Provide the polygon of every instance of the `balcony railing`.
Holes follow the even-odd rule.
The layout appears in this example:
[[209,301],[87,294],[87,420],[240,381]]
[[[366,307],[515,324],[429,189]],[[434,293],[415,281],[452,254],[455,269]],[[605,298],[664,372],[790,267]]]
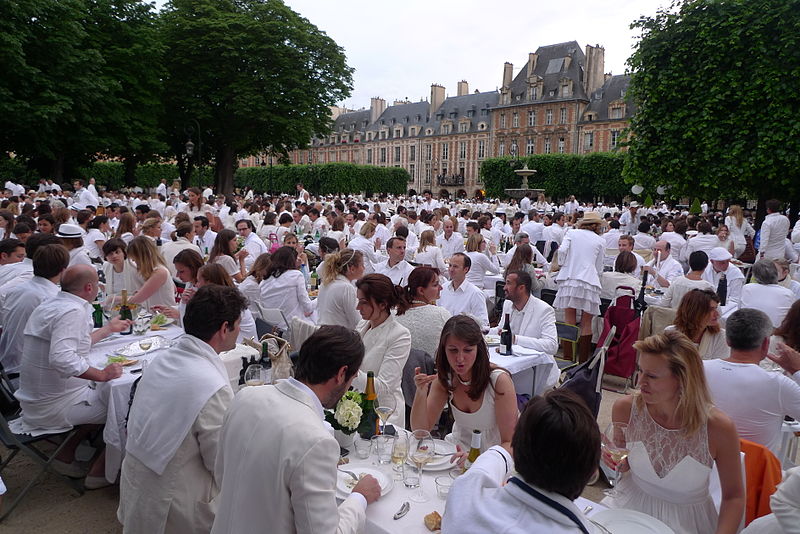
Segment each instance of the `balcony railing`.
[[449,176],[443,175],[437,175],[437,182],[439,186],[462,186],[465,184],[465,180],[464,176],[460,175],[453,175]]

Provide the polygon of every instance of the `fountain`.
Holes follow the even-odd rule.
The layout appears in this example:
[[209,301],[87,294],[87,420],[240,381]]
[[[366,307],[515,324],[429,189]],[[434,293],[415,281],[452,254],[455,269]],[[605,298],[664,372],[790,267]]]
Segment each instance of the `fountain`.
[[516,189],[511,188],[509,189],[505,189],[505,193],[511,198],[519,199],[523,198],[527,193],[531,199],[536,199],[540,193],[544,193],[544,189],[532,189],[529,187],[528,180],[530,176],[534,175],[537,171],[534,169],[529,169],[526,163],[523,168],[514,170],[514,173],[522,178],[522,183],[520,188]]

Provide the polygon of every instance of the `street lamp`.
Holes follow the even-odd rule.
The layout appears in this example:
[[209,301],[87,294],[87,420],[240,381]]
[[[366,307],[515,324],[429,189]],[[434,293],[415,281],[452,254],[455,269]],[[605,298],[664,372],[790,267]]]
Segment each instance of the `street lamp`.
[[191,125],[186,127],[185,132],[189,137],[185,145],[186,154],[190,159],[194,154],[195,145],[197,147],[198,155],[198,168],[202,175],[202,166],[203,162],[202,155],[202,148],[201,131],[199,123],[195,118],[190,120],[195,124],[198,140],[197,146],[192,142],[191,137],[194,129]]

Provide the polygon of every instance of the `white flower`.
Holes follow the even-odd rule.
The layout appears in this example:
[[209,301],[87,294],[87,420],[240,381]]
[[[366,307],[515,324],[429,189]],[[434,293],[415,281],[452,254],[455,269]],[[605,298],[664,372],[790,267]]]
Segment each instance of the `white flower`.
[[342,399],[337,405],[334,415],[335,420],[343,427],[354,431],[358,426],[361,420],[362,414],[362,409],[360,405],[352,400],[346,399]]

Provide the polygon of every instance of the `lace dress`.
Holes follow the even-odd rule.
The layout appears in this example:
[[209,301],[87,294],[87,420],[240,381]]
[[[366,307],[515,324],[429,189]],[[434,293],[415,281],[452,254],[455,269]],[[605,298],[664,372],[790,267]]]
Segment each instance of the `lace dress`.
[[651,418],[646,407],[640,408],[634,401],[628,426],[629,463],[630,471],[623,474],[618,485],[618,496],[605,498],[601,503],[613,508],[623,508],[639,511],[657,518],[673,529],[676,534],[713,534],[716,530],[718,515],[709,492],[709,477],[712,469],[713,459],[708,449],[707,425],[702,426],[693,436],[687,438],[681,430],[669,430],[662,427]]

